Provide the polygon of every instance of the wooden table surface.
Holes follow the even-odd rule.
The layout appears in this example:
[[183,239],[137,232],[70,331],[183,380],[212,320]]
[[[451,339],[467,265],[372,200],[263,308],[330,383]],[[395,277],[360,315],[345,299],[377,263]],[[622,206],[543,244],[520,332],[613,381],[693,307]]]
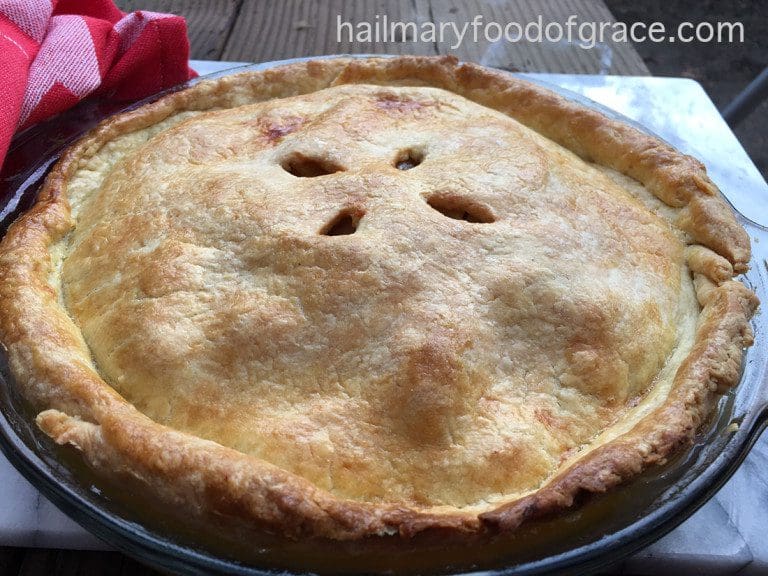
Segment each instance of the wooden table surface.
[[[435,55],[452,54],[461,59],[517,71],[629,75],[649,75],[648,69],[629,43],[612,43],[589,50],[574,45],[558,44],[465,42],[457,49],[451,49],[450,42],[418,43],[409,38],[389,43],[336,42],[337,17],[346,23],[375,22],[375,16],[386,14],[390,20],[406,22],[454,22],[462,24],[481,14],[484,21],[531,23],[541,14],[544,23],[554,21],[563,23],[571,13],[579,16],[579,21],[600,22],[615,21],[602,0],[235,0],[117,0],[116,4],[125,11],[146,10],[179,14],[187,19],[193,59],[258,62],[298,57],[342,53],[370,53]],[[90,552],[0,547],[0,576],[32,576],[149,575],[158,573],[117,552]]]

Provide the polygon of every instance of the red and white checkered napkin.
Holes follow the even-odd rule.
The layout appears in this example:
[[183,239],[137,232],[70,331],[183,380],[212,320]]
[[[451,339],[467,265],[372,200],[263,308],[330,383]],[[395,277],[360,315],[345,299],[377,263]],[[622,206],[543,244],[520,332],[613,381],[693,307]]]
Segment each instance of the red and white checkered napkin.
[[107,98],[126,100],[139,99],[184,81],[195,74],[188,67],[189,46],[185,20],[179,16],[143,11],[126,14],[120,11],[111,0],[0,0],[0,167],[14,132],[69,108],[87,96],[94,94]]

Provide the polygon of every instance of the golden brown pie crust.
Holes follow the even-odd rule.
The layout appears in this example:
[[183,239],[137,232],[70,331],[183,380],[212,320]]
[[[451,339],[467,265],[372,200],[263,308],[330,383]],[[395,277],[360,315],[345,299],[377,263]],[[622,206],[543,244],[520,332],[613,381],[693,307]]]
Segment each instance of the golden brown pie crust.
[[[40,412],[36,422],[58,443],[75,445],[93,466],[108,475],[130,474],[163,500],[201,514],[232,516],[279,534],[347,539],[396,534],[407,537],[432,528],[461,534],[514,529],[524,521],[569,507],[580,492],[603,492],[688,444],[722,392],[738,382],[742,350],[753,342],[748,322],[758,304],[755,295],[732,277],[748,269],[749,239],[698,161],[645,134],[521,79],[449,58],[400,57],[311,61],[206,81],[105,122],[68,150],[47,179],[36,204],[12,226],[0,246],[0,334],[20,389]],[[342,220],[357,230],[341,237],[326,235]]]

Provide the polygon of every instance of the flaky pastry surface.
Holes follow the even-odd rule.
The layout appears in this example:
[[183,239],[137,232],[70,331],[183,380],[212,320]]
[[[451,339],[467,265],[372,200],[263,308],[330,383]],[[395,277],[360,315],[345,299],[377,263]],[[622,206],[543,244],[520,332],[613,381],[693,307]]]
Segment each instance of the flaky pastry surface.
[[109,473],[130,473],[167,499],[199,512],[235,515],[282,534],[349,538],[441,528],[467,532],[514,528],[526,519],[569,505],[580,490],[602,491],[662,459],[691,438],[720,391],[737,382],[741,349],[752,342],[747,322],[757,304],[753,293],[731,278],[749,262],[749,242],[700,164],[652,138],[519,79],[448,59],[398,58],[317,61],[208,81],[108,121],[74,146],[51,174],[36,206],[15,224],[1,245],[2,338],[24,394],[41,410],[37,423],[58,442],[76,444],[94,466]]

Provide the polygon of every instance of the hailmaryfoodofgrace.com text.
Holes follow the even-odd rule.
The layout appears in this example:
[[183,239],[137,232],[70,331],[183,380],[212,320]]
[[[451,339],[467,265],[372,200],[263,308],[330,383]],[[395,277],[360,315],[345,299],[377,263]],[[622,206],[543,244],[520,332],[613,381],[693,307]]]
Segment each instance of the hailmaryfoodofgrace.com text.
[[354,22],[343,20],[341,15],[337,15],[336,38],[337,43],[386,43],[419,42],[448,45],[452,50],[457,50],[466,42],[507,42],[556,43],[565,41],[589,49],[609,41],[616,43],[628,42],[711,43],[744,43],[744,25],[740,22],[682,22],[670,30],[663,22],[638,23],[581,21],[577,15],[570,15],[563,21],[553,21],[545,22],[542,15],[528,22],[509,21],[503,23],[485,19],[482,15],[476,15],[470,20],[459,22],[401,21],[391,19],[387,14],[376,14],[372,20]]

